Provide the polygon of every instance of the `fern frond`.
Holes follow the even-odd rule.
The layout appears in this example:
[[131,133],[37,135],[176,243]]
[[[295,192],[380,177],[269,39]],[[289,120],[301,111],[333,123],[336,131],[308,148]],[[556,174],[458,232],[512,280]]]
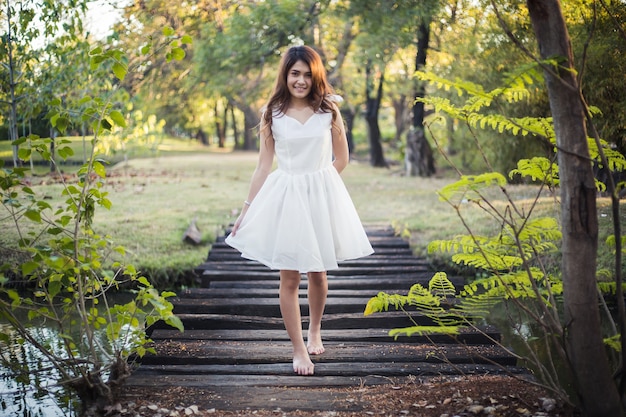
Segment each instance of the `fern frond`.
[[557,243],[561,243],[562,235],[558,221],[552,217],[542,217],[528,220],[518,233],[518,238],[525,253],[532,254],[533,251],[540,254],[558,250]]
[[[604,294],[616,295],[616,282],[612,281],[599,281],[598,280],[597,285],[601,292]],[[623,291],[626,291],[626,283],[622,284]]]
[[365,316],[371,315],[373,313],[377,312],[388,311],[389,307],[391,306],[397,309],[403,307],[406,303],[406,297],[401,295],[395,294],[388,294],[384,292],[380,292],[374,297],[370,298],[366,306],[364,313]]
[[[626,157],[620,153],[617,149],[613,149],[609,143],[604,140],[600,140],[600,144],[609,164],[608,169],[615,172],[616,171],[620,172],[626,170]],[[601,162],[600,156],[597,144],[594,138],[588,138],[589,153],[591,158],[596,161]]]
[[547,185],[553,187],[558,187],[560,183],[558,165],[546,158],[542,157],[534,157],[530,159],[522,159],[518,161],[517,168],[510,171],[509,176],[511,179],[515,174],[519,174],[522,178],[526,178],[530,177],[534,181],[538,180]]
[[444,272],[437,272],[433,276],[429,282],[429,287],[428,289],[431,294],[444,298],[449,297],[454,297],[456,293],[456,289],[453,283],[447,278],[447,274]]
[[606,345],[617,352],[621,352],[621,334],[616,334],[612,336],[607,338],[602,339],[605,345]]
[[501,174],[497,172],[491,172],[478,175],[464,175],[456,182],[446,185],[438,191],[440,199],[456,206],[464,200],[473,200],[480,199],[480,191],[496,186],[503,187],[507,184],[506,178]]
[[411,306],[417,312],[425,315],[429,317],[436,317],[445,313],[445,311],[441,306],[441,298],[431,293],[420,284],[414,284],[411,288],[406,296],[398,294],[388,294],[384,292],[380,292],[374,297],[370,298],[365,308],[364,315],[367,316],[377,312],[387,311],[392,307],[397,310],[401,309],[404,310],[406,306]]
[[522,265],[524,260],[520,256],[504,255],[494,252],[487,252],[483,251],[482,253],[470,254],[456,254],[452,256],[452,260],[456,263],[474,267],[479,269],[492,270],[507,270],[514,267]]
[[452,89],[456,90],[457,94],[461,97],[465,92],[472,96],[488,96],[481,85],[477,84],[457,78],[453,81],[439,76],[431,72],[417,71],[413,74],[418,79],[432,83],[439,89],[443,89],[448,92]]
[[420,335],[446,334],[451,335],[458,335],[460,332],[460,326],[412,326],[410,327],[391,329],[388,334],[396,339],[401,335],[405,335],[409,337],[415,334]]

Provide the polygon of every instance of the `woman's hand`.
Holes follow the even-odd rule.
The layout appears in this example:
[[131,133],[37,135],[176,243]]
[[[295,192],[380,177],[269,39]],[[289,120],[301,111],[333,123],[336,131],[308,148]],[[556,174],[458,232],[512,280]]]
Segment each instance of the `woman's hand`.
[[239,228],[247,211],[248,206],[249,205],[245,204],[240,214],[236,220],[231,231],[231,236],[235,236],[237,231]]

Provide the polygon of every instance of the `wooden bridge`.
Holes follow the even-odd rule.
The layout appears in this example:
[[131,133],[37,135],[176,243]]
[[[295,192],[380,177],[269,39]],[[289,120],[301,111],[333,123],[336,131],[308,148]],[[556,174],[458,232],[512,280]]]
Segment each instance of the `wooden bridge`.
[[[414,256],[407,242],[396,236],[390,228],[369,228],[367,232],[376,254],[358,260],[342,262],[338,270],[328,272],[329,290],[322,331],[326,353],[312,357],[315,364],[315,375],[305,377],[294,375],[292,367],[291,347],[280,316],[278,294],[278,272],[242,258],[220,238],[213,244],[206,261],[198,267],[202,287],[181,291],[174,301],[175,312],[184,322],[185,332],[157,325],[151,334],[157,354],[145,355],[140,366],[126,383],[130,387],[152,387],[156,391],[172,387],[202,388],[207,390],[220,408],[245,408],[252,400],[257,408],[260,402],[276,408],[275,398],[279,398],[283,409],[306,407],[301,398],[280,398],[280,394],[286,387],[340,387],[399,382],[405,378],[424,378],[444,375],[522,373],[527,371],[516,366],[516,359],[493,342],[501,337],[494,328],[482,328],[483,332],[467,331],[458,336],[401,337],[396,340],[387,335],[391,328],[411,326],[411,320],[402,312],[386,312],[364,317],[363,312],[368,300],[380,291],[405,294],[414,282],[426,285],[433,274],[426,261]],[[305,330],[307,325],[306,278],[301,287],[301,305]],[[459,289],[463,283],[462,278],[451,278]],[[425,317],[412,316],[419,323],[424,323]]]

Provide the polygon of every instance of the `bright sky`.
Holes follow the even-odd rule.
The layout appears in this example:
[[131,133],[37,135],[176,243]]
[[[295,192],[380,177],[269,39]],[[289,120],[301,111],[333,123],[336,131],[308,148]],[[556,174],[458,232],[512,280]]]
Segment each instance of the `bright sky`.
[[130,0],[95,0],[90,2],[85,21],[85,26],[95,37],[100,39],[106,37],[110,32],[111,27],[121,15],[121,10],[124,5],[130,2]]

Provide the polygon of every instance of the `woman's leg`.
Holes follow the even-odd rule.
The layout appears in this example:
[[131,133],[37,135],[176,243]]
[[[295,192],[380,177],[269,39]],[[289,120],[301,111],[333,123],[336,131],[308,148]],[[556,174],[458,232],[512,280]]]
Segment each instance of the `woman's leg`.
[[325,349],[322,342],[321,333],[321,323],[326,301],[328,290],[327,274],[324,270],[323,272],[310,272],[307,274],[308,280],[308,291],[309,313],[310,317],[307,340],[307,349],[309,354],[315,355],[323,353]]
[[280,270],[280,286],[279,290],[280,304],[280,308],[285,327],[293,346],[293,368],[296,373],[300,375],[312,375],[314,372],[314,366],[308,354],[307,349],[303,339],[299,295],[300,274],[298,271]]

